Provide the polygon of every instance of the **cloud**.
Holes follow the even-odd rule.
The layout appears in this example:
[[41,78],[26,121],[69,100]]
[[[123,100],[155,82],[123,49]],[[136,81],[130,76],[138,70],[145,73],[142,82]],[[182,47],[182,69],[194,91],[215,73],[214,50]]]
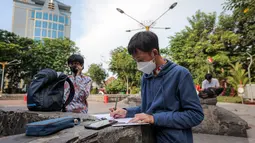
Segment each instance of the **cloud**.
[[120,14],[115,8],[120,8],[133,17],[140,21],[149,20],[154,20],[166,10],[168,9],[170,5],[177,1],[178,5],[172,10],[168,12],[165,16],[158,20],[156,26],[159,27],[171,27],[171,29],[167,31],[165,30],[153,30],[158,36],[161,49],[168,46],[168,37],[179,31],[184,28],[184,26],[188,24],[186,18],[194,14],[199,8],[206,12],[221,11],[221,4],[225,0],[215,0],[210,2],[203,0],[157,0],[84,0],[82,11],[82,20],[80,32],[84,34],[80,38],[76,40],[77,46],[81,48],[81,53],[85,56],[86,60],[85,68],[89,65],[93,63],[103,63],[104,67],[107,68],[107,62],[110,58],[110,51],[114,49],[119,46],[127,46],[129,39],[137,32],[132,32],[128,33],[124,30],[131,29],[135,29],[139,28],[139,24],[123,14]]

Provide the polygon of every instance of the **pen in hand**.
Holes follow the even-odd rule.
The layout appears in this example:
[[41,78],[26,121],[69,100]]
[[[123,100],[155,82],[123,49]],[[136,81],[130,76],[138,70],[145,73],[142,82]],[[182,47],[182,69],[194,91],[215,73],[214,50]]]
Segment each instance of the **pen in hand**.
[[116,112],[117,108],[118,97],[116,97],[115,105],[114,109]]

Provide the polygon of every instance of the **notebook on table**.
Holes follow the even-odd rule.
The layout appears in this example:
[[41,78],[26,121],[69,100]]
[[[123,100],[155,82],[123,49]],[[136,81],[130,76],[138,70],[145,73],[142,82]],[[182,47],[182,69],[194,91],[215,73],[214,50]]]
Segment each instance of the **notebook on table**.
[[98,119],[102,119],[113,120],[115,120],[119,122],[111,126],[117,127],[122,126],[132,126],[143,125],[147,125],[150,123],[129,123],[129,121],[133,118],[121,118],[115,119],[112,117],[110,117],[110,114],[94,114],[96,115],[92,115]]

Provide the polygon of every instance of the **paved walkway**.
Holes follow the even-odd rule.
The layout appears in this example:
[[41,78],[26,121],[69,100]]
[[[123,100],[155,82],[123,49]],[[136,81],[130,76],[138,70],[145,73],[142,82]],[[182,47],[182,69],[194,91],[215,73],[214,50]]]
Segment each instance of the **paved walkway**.
[[[247,121],[251,129],[247,130],[249,136],[248,140],[247,138],[234,137],[226,136],[211,135],[205,134],[194,134],[194,143],[255,143],[255,106],[253,105],[232,104],[228,103],[218,103],[217,105],[220,107],[224,108],[233,112],[238,115],[243,119]],[[24,101],[20,100],[0,100],[0,109],[9,110],[9,111],[14,110],[26,110],[26,104]],[[107,113],[109,108],[114,106],[115,103],[111,103],[105,104],[103,103],[90,101],[89,104],[89,114],[103,113]],[[118,107],[125,107],[126,105],[119,103],[118,102]]]

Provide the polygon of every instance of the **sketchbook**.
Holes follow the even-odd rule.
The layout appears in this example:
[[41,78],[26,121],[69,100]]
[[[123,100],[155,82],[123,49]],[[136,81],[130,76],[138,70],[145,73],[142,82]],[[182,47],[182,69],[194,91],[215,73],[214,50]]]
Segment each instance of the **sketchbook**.
[[133,118],[121,118],[115,119],[112,117],[110,117],[110,114],[97,114],[93,115],[93,116],[99,119],[106,118],[104,119],[111,120],[115,120],[119,122],[111,126],[117,127],[122,126],[130,126],[143,125],[147,125],[150,123],[129,123],[129,121]]

